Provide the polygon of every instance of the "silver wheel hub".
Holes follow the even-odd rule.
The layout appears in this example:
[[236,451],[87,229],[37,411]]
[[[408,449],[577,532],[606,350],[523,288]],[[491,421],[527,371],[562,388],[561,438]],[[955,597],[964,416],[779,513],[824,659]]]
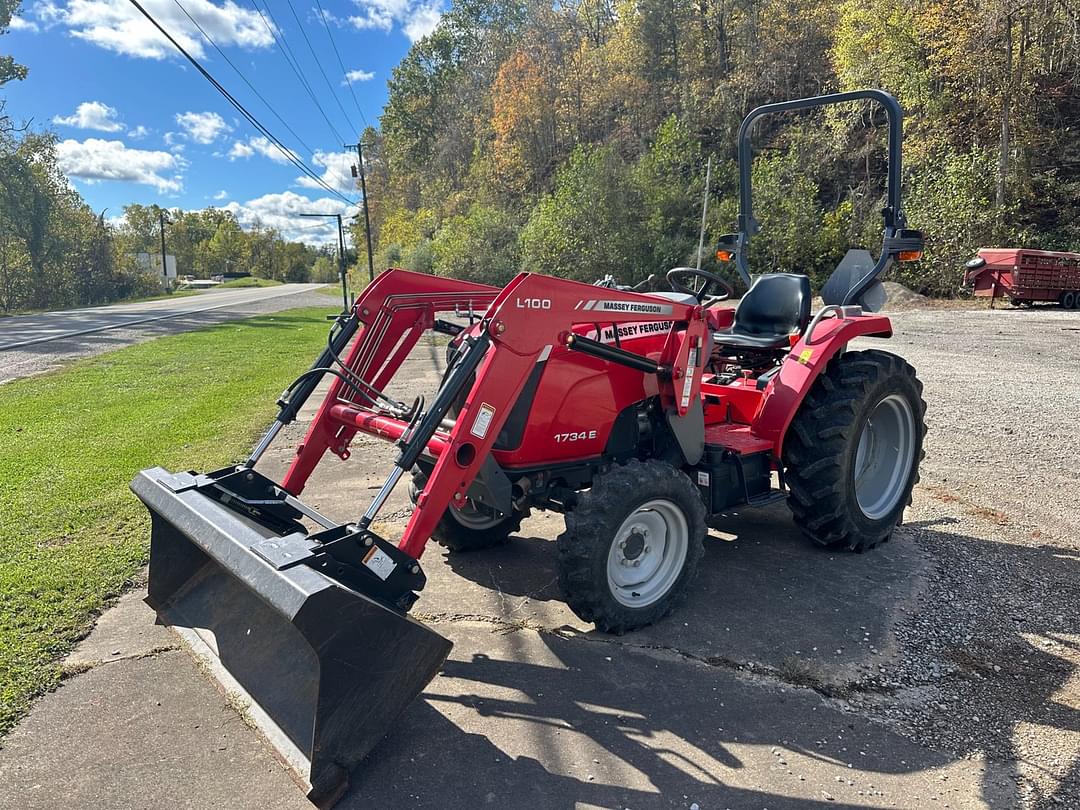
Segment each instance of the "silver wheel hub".
[[860,509],[867,518],[874,520],[883,518],[893,510],[904,496],[915,457],[915,421],[908,399],[898,394],[891,394],[880,401],[862,427],[858,442],[853,470],[854,488]]
[[466,528],[476,531],[486,530],[499,524],[506,516],[501,513],[475,503],[470,499],[466,499],[464,506],[460,509],[452,505],[447,510],[454,520]]
[[689,543],[688,522],[680,507],[671,501],[664,499],[655,499],[642,504],[622,522],[615,534],[609,550],[607,565],[608,586],[613,596],[619,603],[632,608],[648,607],[663,598],[671,589],[681,574],[686,560]]

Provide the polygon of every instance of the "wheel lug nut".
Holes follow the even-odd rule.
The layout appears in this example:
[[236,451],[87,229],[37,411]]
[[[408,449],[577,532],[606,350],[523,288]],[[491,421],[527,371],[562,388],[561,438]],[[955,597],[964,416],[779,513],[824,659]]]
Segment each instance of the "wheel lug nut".
[[649,553],[651,549],[650,550],[650,546],[646,545],[644,548],[644,551],[645,553]]
[[641,562],[640,559],[636,559],[633,563],[634,567],[639,567]]
[[619,548],[621,549],[625,549],[627,542],[626,540],[621,540],[619,543]]

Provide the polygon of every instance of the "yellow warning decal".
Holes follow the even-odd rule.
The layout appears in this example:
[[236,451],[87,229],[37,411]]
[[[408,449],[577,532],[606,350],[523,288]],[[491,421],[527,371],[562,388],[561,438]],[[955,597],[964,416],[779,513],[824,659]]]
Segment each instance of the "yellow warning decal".
[[798,362],[805,365],[809,362],[811,358],[813,353],[813,349],[804,349],[800,354],[798,358]]

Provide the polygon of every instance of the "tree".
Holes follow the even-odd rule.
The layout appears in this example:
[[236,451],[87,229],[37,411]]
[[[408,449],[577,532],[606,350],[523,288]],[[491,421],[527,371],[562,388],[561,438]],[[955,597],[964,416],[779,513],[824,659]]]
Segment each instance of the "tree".
[[[0,56],[0,87],[13,80],[21,80],[26,78],[28,71],[26,67],[15,62],[12,56]],[[18,11],[21,0],[0,0],[0,36],[9,30],[12,18]]]
[[540,200],[534,209],[521,235],[523,269],[592,282],[610,273],[625,284],[643,279],[654,269],[643,260],[648,254],[637,216],[641,208],[641,199],[632,183],[628,166],[611,147],[590,148],[579,147],[558,175],[554,192]]
[[499,207],[474,203],[466,216],[452,217],[443,222],[433,241],[434,269],[438,275],[475,281],[498,286],[507,284],[520,271],[520,258],[518,242],[518,224],[511,214]]
[[678,266],[692,264],[696,253],[704,179],[700,147],[687,128],[675,115],[670,115],[659,127],[652,145],[642,156],[632,172],[633,182],[642,201],[641,220],[646,243],[651,253],[648,264],[652,271],[659,272]]
[[[709,239],[734,227],[737,186],[733,146],[741,118],[759,103],[869,86],[893,91],[905,107],[905,201],[912,227],[941,227],[944,240],[927,249],[925,289],[954,294],[962,271],[956,258],[985,240],[1021,242],[1039,247],[1080,248],[1080,58],[1076,46],[1076,0],[846,0],[832,5],[803,0],[578,0],[557,4],[455,0],[434,33],[416,43],[394,74],[381,130],[373,139],[380,265],[405,264],[437,272],[498,278],[510,270],[509,233],[519,229],[519,259],[526,268],[591,280],[610,270],[626,281],[694,259],[705,155],[716,155]],[[754,131],[756,210],[764,228],[751,245],[760,268],[807,272],[820,284],[849,246],[878,247],[886,157],[883,112],[866,103],[829,110],[760,120]],[[967,197],[947,200],[934,172],[954,178]],[[914,283],[921,268],[908,265],[897,271]]]

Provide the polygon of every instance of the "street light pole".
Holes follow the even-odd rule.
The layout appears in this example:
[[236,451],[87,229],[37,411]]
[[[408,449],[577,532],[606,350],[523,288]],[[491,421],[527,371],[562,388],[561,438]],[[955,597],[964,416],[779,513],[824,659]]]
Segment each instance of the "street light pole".
[[347,312],[350,308],[350,304],[347,286],[347,280],[345,260],[345,248],[344,231],[342,222],[342,218],[340,214],[321,213],[300,213],[299,216],[313,218],[335,218],[337,223],[338,233],[338,259],[339,273],[341,282],[343,299],[343,312]]

